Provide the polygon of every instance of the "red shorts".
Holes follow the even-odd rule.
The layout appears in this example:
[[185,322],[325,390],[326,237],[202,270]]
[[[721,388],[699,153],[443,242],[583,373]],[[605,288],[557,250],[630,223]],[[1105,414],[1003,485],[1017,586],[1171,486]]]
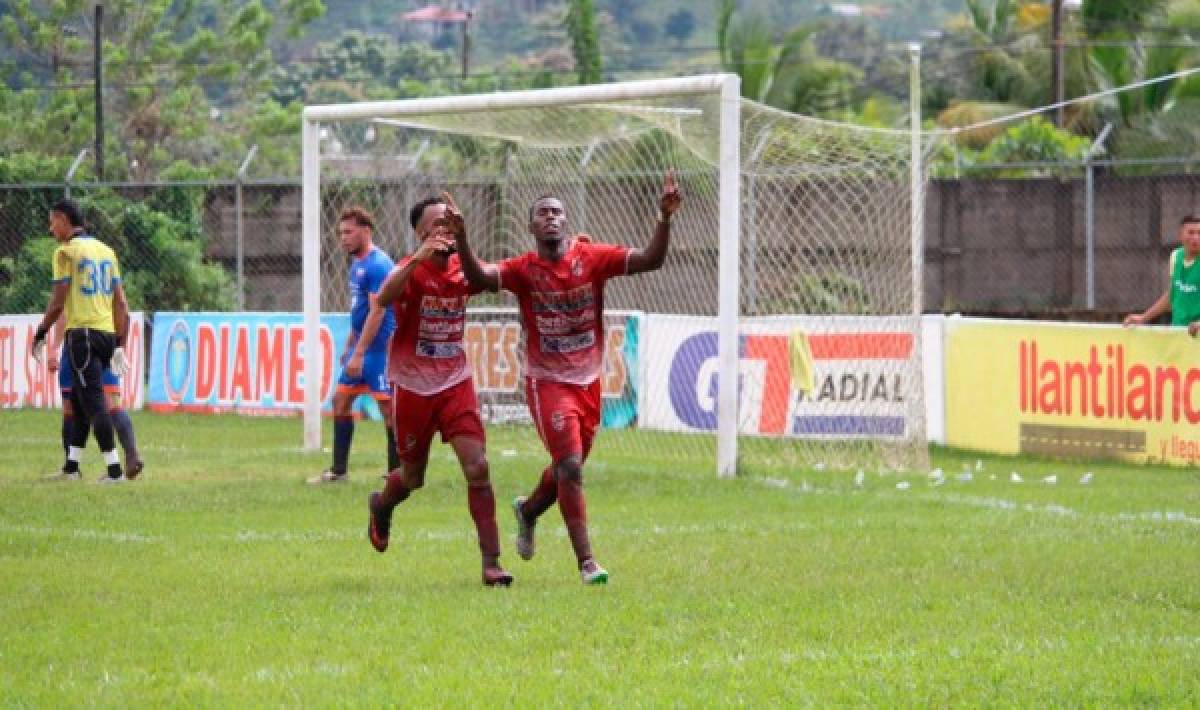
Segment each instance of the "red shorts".
[[579,456],[582,461],[587,459],[595,434],[601,420],[601,387],[599,379],[587,386],[526,377],[526,397],[533,420],[542,441],[555,464],[571,456]]
[[400,459],[407,463],[417,463],[427,460],[434,433],[441,431],[443,443],[458,438],[470,438],[482,443],[486,440],[472,379],[468,378],[460,383],[433,395],[420,395],[399,387],[394,387],[392,397],[394,430]]

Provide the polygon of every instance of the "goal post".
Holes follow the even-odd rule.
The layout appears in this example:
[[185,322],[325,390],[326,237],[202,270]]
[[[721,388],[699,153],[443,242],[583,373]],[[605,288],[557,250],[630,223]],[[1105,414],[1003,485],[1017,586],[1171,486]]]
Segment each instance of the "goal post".
[[[905,229],[921,169],[910,172],[910,132],[872,130],[786,114],[741,98],[737,75],[718,74],[552,89],[305,107],[303,114],[304,447],[320,448],[322,396],[334,373],[323,372],[329,344],[321,342],[321,312],[345,311],[345,262],[332,246],[337,211],[353,201],[376,212],[376,243],[397,259],[414,248],[406,211],[417,199],[449,189],[463,209],[472,243],[484,260],[495,261],[532,249],[525,212],[536,198],[549,192],[563,199],[571,229],[610,243],[644,248],[650,237],[663,175],[673,169],[684,192],[684,206],[675,217],[668,261],[659,272],[612,280],[603,296],[617,336],[606,343],[605,426],[623,430],[600,436],[596,444],[623,466],[665,452],[714,467],[719,477],[778,462],[910,467],[924,459],[916,285],[920,267]],[[516,303],[509,295],[473,297],[466,341],[488,427],[508,424],[523,406],[523,390],[508,377],[522,366],[511,357]],[[813,383],[804,391],[791,370],[793,340],[812,350]],[[609,421],[609,401],[626,407],[626,415]],[[497,382],[480,379],[484,361]]]

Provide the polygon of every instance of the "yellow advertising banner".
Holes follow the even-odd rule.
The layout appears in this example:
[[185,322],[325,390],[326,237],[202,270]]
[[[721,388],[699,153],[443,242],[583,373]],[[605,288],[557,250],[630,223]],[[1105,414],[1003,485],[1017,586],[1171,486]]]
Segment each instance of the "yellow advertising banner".
[[1200,344],[1180,328],[1144,328],[1018,321],[997,321],[948,318],[945,322],[945,374],[946,440],[952,446],[1011,454],[1024,453],[1077,458],[1115,458],[1139,463],[1154,462],[1194,466],[1200,459]]

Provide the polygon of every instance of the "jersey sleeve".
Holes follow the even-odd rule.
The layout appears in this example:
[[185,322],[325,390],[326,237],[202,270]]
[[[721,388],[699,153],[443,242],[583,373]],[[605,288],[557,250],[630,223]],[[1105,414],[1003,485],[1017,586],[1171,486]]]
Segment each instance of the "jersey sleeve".
[[63,245],[56,248],[52,258],[52,279],[54,283],[70,282],[73,268],[73,259],[68,245]]
[[369,270],[365,284],[368,292],[372,294],[377,294],[381,288],[384,281],[391,271],[392,265],[382,260],[378,260],[374,262]]
[[515,293],[522,293],[528,290],[526,275],[526,260],[523,255],[503,260],[497,264],[499,283],[500,288]]
[[585,243],[589,260],[592,264],[593,274],[600,278],[606,279],[627,274],[629,256],[632,250],[630,248],[616,245],[607,244]]

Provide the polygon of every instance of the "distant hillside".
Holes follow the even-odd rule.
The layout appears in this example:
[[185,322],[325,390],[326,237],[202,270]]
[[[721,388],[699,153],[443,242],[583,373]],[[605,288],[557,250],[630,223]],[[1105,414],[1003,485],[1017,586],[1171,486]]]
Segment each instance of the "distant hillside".
[[[325,0],[326,15],[311,25],[302,41],[280,39],[276,48],[281,59],[300,55],[315,42],[333,39],[349,29],[424,42],[457,52],[460,44],[458,27],[447,27],[442,34],[425,24],[406,23],[402,18],[403,13],[431,4],[452,8],[465,7],[472,10],[472,64],[481,70],[514,61],[529,61],[564,45],[564,33],[559,22],[566,6],[565,0],[458,0],[406,0],[364,3],[359,0]],[[717,0],[595,0],[605,52],[606,66],[616,69],[668,69],[714,58]],[[866,2],[825,2],[814,0],[741,0],[738,10],[763,12],[781,32],[800,23],[839,12],[860,12],[860,21],[874,25],[887,40],[917,39],[923,31],[938,29],[951,15],[965,11],[964,0],[870,0]]]

